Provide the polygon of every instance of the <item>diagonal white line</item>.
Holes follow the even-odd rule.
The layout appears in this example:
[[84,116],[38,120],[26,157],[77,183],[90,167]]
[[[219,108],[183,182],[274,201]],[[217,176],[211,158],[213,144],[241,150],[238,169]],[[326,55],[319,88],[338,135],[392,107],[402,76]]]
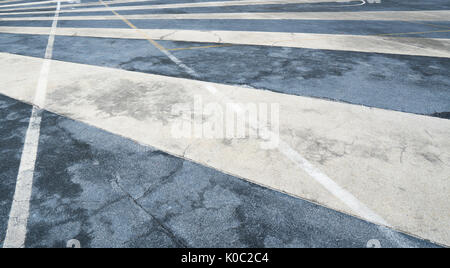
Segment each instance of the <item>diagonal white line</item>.
[[40,133],[40,128],[42,116],[42,110],[38,107],[43,107],[45,100],[47,86],[47,82],[52,54],[53,47],[60,7],[60,2],[58,2],[46,50],[45,57],[36,89],[35,102],[37,106],[33,106],[32,112],[27,130],[20,164],[17,179],[13,202],[11,208],[5,240],[3,246],[5,248],[23,248],[25,245],[30,202],[32,191],[32,187]]

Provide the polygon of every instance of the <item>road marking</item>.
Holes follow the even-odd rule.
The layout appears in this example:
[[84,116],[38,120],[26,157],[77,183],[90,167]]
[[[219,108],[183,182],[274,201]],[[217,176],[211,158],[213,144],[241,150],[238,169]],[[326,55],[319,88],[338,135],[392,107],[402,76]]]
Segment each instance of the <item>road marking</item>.
[[187,50],[202,49],[213,48],[230,47],[234,45],[211,45],[209,46],[197,46],[182,48],[166,49],[169,51],[174,51]]
[[[341,187],[334,181],[322,172],[302,156],[285,142],[279,139],[279,145],[278,150],[295,164],[303,170],[335,197],[348,206],[354,213],[367,220],[384,226],[391,226],[380,216],[371,210],[354,196],[349,192]],[[197,72],[185,65],[162,46],[152,39],[144,32],[140,30],[125,18],[116,12],[101,0],[98,0],[102,3],[111,11],[118,16],[131,27],[148,36],[148,40],[164,53],[175,63],[184,69],[192,76],[197,78],[201,76]],[[221,93],[214,87],[210,85],[205,88],[217,98],[221,99],[225,103],[235,103],[231,99]],[[279,136],[263,127],[255,125],[251,125],[250,127],[256,130],[266,132],[261,136],[269,137],[270,142],[273,138],[277,138]],[[236,104],[231,106],[239,116],[246,112],[239,104]]]
[[3,246],[5,248],[23,248],[25,245],[27,226],[34,173],[40,134],[40,128],[42,117],[42,108],[45,103],[45,98],[46,94],[48,77],[53,47],[60,7],[60,3],[58,0],[54,18],[46,50],[45,57],[41,70],[36,90],[35,99],[26,135],[20,164],[17,179],[13,202],[11,208],[5,240]]

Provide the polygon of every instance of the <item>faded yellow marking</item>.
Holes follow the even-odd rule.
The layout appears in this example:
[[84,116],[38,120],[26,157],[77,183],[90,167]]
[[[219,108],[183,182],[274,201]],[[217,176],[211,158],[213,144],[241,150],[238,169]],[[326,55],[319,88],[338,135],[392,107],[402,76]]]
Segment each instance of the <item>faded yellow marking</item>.
[[166,49],[169,51],[173,51],[186,50],[203,49],[212,48],[229,47],[234,46],[230,44],[231,45],[219,45],[203,46],[198,46],[182,48]]

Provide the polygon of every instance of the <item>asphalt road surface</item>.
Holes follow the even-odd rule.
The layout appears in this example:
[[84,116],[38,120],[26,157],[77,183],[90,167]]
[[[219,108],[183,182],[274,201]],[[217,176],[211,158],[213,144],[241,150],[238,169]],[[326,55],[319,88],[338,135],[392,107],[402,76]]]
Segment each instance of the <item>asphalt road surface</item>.
[[[75,238],[84,247],[365,247],[377,242],[382,247],[449,247],[450,240],[450,2],[445,0],[409,0],[353,1],[331,0],[192,0],[28,1],[4,0],[0,3],[0,214],[0,247],[64,247]],[[244,118],[243,127],[249,135],[208,136],[205,129],[218,122],[211,111],[224,115],[230,108],[238,120]],[[256,124],[252,118],[243,107],[257,107]],[[262,106],[269,108],[269,122],[264,122]],[[191,128],[179,130],[180,123]],[[250,135],[256,127],[257,136]]]

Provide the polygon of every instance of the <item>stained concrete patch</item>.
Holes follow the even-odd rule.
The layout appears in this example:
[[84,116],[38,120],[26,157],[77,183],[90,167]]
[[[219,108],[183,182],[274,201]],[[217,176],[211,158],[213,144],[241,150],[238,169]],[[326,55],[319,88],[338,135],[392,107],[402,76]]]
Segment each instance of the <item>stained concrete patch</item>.
[[31,106],[19,102],[4,96],[0,94],[0,247],[1,249],[6,234],[6,230],[13,198],[23,145],[31,111]]
[[[83,247],[365,247],[369,239],[379,239],[383,247],[435,247],[433,244],[394,232],[395,239],[378,226],[326,208],[264,188],[200,165],[164,153],[60,116],[45,112],[43,118],[28,229],[26,247],[64,247],[69,239],[78,239]],[[400,245],[397,239],[404,240]]]

